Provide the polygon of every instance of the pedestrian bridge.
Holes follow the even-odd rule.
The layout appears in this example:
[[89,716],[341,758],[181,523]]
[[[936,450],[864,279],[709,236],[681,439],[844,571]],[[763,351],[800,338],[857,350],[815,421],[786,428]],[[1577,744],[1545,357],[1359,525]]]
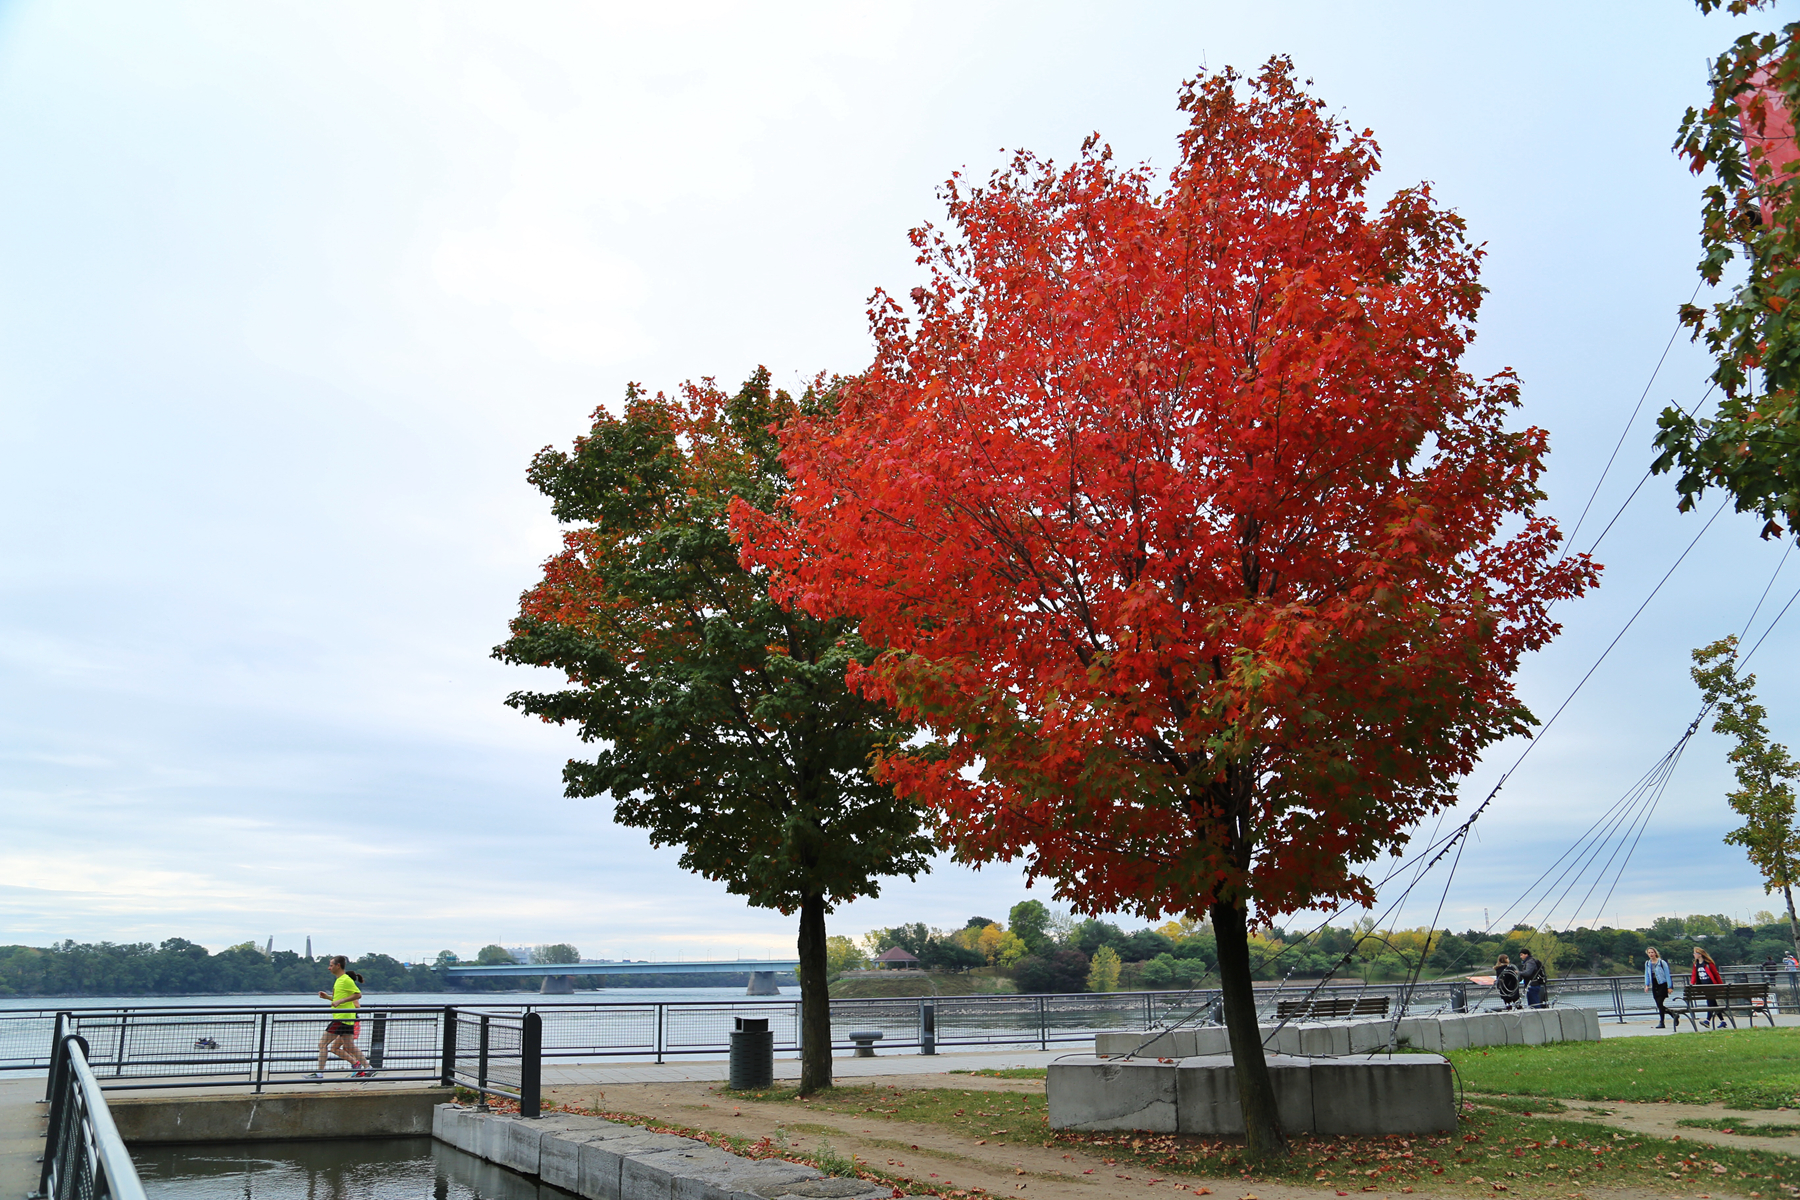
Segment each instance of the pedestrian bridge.
[[579,975],[605,975],[749,973],[748,995],[779,995],[774,979],[776,973],[796,971],[798,958],[776,959],[658,962],[591,962],[547,964],[453,965],[442,969],[448,978],[510,977],[543,977],[542,992],[553,994],[572,994],[572,977]]

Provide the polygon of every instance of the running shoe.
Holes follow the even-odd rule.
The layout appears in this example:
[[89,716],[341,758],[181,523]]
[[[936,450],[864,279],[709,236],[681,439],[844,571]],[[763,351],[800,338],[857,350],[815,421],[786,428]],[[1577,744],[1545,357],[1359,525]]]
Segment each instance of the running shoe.
[[306,1074],[302,1078],[306,1080],[324,1080],[324,1074],[316,1071],[311,1073]]

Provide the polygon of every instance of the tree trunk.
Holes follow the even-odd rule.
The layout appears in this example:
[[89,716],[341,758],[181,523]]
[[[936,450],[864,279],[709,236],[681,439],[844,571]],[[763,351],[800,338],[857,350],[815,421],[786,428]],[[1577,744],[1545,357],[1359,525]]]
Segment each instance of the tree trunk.
[[1246,1141],[1246,1154],[1253,1159],[1285,1156],[1289,1149],[1280,1122],[1256,1013],[1249,960],[1246,914],[1244,908],[1222,901],[1214,904],[1211,913],[1217,948],[1223,1007],[1237,1083]]
[[824,897],[807,895],[801,905],[798,941],[798,978],[801,990],[802,1047],[800,1093],[806,1095],[833,1085],[831,1036]]
[[1790,925],[1790,932],[1795,947],[1796,957],[1800,959],[1800,918],[1797,918],[1791,884],[1784,880],[1783,888]]

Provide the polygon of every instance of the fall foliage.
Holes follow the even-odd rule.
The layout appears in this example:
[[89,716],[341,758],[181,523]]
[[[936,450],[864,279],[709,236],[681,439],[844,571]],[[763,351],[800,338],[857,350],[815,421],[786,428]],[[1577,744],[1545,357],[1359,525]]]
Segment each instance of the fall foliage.
[[[933,745],[883,750],[878,776],[937,809],[956,856],[970,862],[1020,858],[1079,911],[1211,917],[1241,1085],[1253,1088],[1264,1067],[1249,996],[1247,925],[1328,900],[1370,900],[1364,864],[1403,845],[1414,822],[1446,805],[1483,748],[1532,724],[1510,681],[1520,657],[1554,635],[1547,607],[1594,582],[1585,559],[1556,560],[1556,529],[1536,511],[1546,434],[1505,427],[1518,390],[1509,373],[1478,382],[1459,367],[1480,300],[1479,251],[1423,187],[1402,190],[1376,213],[1364,198],[1379,161],[1371,135],[1348,133],[1275,59],[1252,80],[1221,72],[1184,87],[1180,160],[1166,179],[1119,165],[1096,139],[1065,169],[1023,153],[980,186],[955,176],[945,187],[950,225],[912,234],[929,279],[904,306],[880,293],[870,313],[878,354],[830,413],[796,418],[781,433],[793,489],[782,514],[733,509],[751,560],[777,569],[776,594],[826,619],[854,614],[880,658],[850,671],[857,686],[932,730]],[[1278,1152],[1280,1133],[1251,1129],[1252,1153]]]
[[[1788,313],[1800,291],[1800,195],[1793,173],[1800,160],[1795,140],[1795,114],[1800,111],[1800,22],[1789,22],[1778,31],[1742,35],[1712,63],[1710,102],[1685,114],[1674,148],[1695,174],[1712,176],[1703,193],[1700,275],[1707,284],[1717,286],[1734,260],[1742,259],[1746,278],[1731,293],[1708,308],[1685,304],[1680,317],[1706,345],[1716,360],[1712,378],[1725,396],[1711,417],[1697,417],[1671,406],[1660,415],[1655,471],[1677,469],[1681,511],[1688,511],[1709,486],[1722,486],[1735,497],[1737,509],[1765,517],[1764,537],[1800,530],[1800,312]],[[1698,0],[1702,12],[1721,7],[1740,15],[1765,6],[1762,0]]]
[[646,828],[654,844],[682,846],[681,863],[757,905],[800,914],[799,965],[805,1032],[801,1085],[808,1090],[831,1085],[825,914],[838,902],[878,894],[881,877],[928,871],[932,842],[920,808],[868,774],[876,750],[896,747],[910,730],[887,708],[847,689],[846,667],[874,657],[845,618],[819,620],[770,600],[764,575],[741,565],[727,529],[727,504],[735,498],[774,508],[787,486],[769,427],[797,416],[820,398],[775,391],[761,369],[733,396],[704,381],[671,398],[630,388],[620,416],[600,409],[572,453],[546,448],[535,457],[528,473],[565,527],[563,551],[546,562],[541,582],[524,594],[508,640],[494,651],[504,661],[559,669],[569,685],[558,691],[514,693],[507,704],[546,721],[576,725],[583,742],[599,744],[592,760],[570,760],[563,775],[569,797],[611,796],[619,823]]

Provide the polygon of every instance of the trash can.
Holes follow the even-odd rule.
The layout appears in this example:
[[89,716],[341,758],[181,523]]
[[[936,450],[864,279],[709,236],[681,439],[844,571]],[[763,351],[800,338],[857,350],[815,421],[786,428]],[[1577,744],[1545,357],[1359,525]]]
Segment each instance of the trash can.
[[736,1018],[734,1030],[730,1036],[728,1084],[733,1091],[767,1088],[773,1085],[773,1036],[767,1019]]

